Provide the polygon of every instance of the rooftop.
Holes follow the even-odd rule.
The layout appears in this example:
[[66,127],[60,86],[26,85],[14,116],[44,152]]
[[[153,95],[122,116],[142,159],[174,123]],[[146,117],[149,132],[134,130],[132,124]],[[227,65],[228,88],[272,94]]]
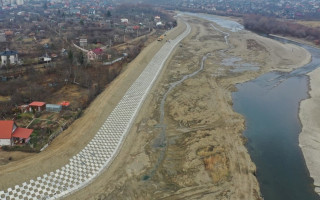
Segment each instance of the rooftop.
[[0,53],[1,56],[7,56],[16,55],[19,53],[17,51],[7,50],[5,51]]
[[97,48],[91,51],[95,52],[94,53],[98,55],[103,53],[103,50],[101,48]]
[[29,138],[33,131],[33,129],[22,128],[18,127],[13,134],[13,137],[20,138],[25,138],[25,139]]
[[67,101],[63,101],[59,103],[60,105],[65,106],[69,106],[70,104],[71,103]]
[[34,106],[41,107],[45,105],[45,102],[39,102],[35,101],[31,103],[30,102],[29,106]]
[[0,139],[10,139],[12,134],[14,121],[11,121],[3,120],[1,121],[0,122]]

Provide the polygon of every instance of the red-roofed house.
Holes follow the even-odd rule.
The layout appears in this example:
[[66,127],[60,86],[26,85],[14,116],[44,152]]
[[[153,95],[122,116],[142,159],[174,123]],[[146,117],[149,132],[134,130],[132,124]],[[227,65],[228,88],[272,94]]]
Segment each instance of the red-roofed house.
[[101,48],[97,48],[93,50],[92,50],[95,54],[99,55],[103,54],[103,50]]
[[44,102],[39,102],[35,101],[29,104],[29,110],[30,112],[35,111],[40,111],[38,112],[45,110],[45,107],[46,103]]
[[13,31],[9,30],[6,30],[5,33],[6,36],[12,36],[13,35]]
[[101,48],[98,48],[88,51],[87,56],[89,61],[90,60],[94,60],[103,58],[102,57],[103,51]]
[[59,103],[61,106],[68,107],[70,104],[70,102],[68,101],[63,101]]
[[8,120],[9,121],[3,120],[1,120],[0,123],[0,146],[8,145],[12,146],[14,144],[23,144],[29,142],[30,138],[31,133],[32,135],[33,130],[31,129],[21,128],[16,125],[14,121]]

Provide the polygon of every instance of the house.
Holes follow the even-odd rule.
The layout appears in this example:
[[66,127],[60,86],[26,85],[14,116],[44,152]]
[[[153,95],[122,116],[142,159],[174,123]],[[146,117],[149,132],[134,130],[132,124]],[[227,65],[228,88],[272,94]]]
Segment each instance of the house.
[[40,112],[46,109],[45,108],[46,103],[44,102],[39,102],[35,101],[29,104],[29,111],[32,112],[32,111],[37,112],[37,111]]
[[124,18],[122,18],[121,21],[121,23],[125,23],[125,24],[129,23],[128,19]]
[[91,15],[95,15],[96,13],[95,9],[91,8],[90,10],[89,8],[89,14]]
[[29,105],[22,105],[18,106],[18,107],[21,112],[21,113],[25,113],[29,111]]
[[96,54],[91,50],[87,52],[87,58],[90,62],[90,60],[93,61],[91,60],[96,60],[97,58]]
[[23,16],[27,13],[25,11],[21,11],[16,14],[19,16]]
[[70,9],[70,14],[80,14],[81,13],[80,9],[76,8],[72,8],[74,9]]
[[52,104],[46,104],[46,111],[51,112],[55,112],[59,113],[62,109],[62,105]]
[[99,59],[100,59],[103,53],[103,50],[100,48],[95,48],[97,49],[92,50],[97,56]]
[[156,21],[160,21],[161,20],[160,16],[155,16],[154,19]]
[[58,27],[61,28],[62,28],[67,24],[63,22],[59,23],[58,22]]
[[80,38],[79,44],[80,42],[80,47],[84,47],[83,48],[87,46],[87,39],[85,38]]
[[88,60],[95,60],[100,59],[102,58],[103,50],[100,48],[96,48],[96,49],[88,51],[87,56]]
[[158,22],[157,21],[156,26],[161,26],[162,24],[162,22]]
[[66,107],[70,106],[70,102],[68,101],[63,101],[58,104],[64,107]]
[[120,36],[117,34],[115,34],[113,40],[114,38],[115,43],[116,42],[120,41]]
[[42,62],[51,62],[52,60],[52,58],[46,53],[44,56],[40,57],[39,56],[39,61]]
[[13,36],[13,31],[10,30],[6,30],[5,33],[6,36]]
[[31,37],[34,37],[36,34],[33,32],[32,32],[28,34],[30,38]]
[[8,49],[7,48],[5,52],[0,53],[1,59],[1,66],[3,66],[9,64],[17,64],[18,62],[18,53],[17,51],[13,51]]
[[60,53],[61,56],[65,56],[69,54],[68,53],[67,50],[63,48]]
[[32,134],[33,130],[31,129],[21,128],[16,125],[14,121],[10,120],[1,120],[0,123],[0,146],[8,145],[11,146],[15,144],[21,144],[28,143],[30,139],[30,135]]
[[5,33],[0,33],[0,44],[2,42],[6,42],[6,38]]
[[47,43],[46,43],[42,46],[47,49],[49,48],[49,44]]

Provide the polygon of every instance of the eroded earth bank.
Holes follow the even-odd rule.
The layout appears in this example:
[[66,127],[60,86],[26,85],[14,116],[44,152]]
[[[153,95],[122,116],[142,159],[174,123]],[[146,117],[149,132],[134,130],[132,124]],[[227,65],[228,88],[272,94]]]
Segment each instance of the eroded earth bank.
[[[232,32],[213,23],[199,18],[183,16],[193,29],[189,36],[177,47],[143,106],[119,154],[109,168],[89,186],[68,197],[70,199],[133,199],[261,199],[259,186],[255,176],[255,166],[252,162],[245,146],[245,140],[242,135],[245,125],[244,118],[233,111],[231,93],[235,88],[236,83],[245,82],[271,70],[280,70],[289,71],[293,68],[301,66],[309,62],[310,56],[306,50],[290,44],[282,44],[246,31]],[[164,101],[163,123],[161,123],[161,101]]]

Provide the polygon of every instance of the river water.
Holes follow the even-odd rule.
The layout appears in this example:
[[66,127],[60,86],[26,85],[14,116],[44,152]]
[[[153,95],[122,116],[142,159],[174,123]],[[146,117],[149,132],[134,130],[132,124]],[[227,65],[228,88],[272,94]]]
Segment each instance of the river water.
[[[298,138],[301,131],[301,126],[298,115],[300,101],[304,99],[308,98],[308,78],[305,74],[320,66],[320,50],[305,45],[294,43],[305,48],[312,54],[312,61],[308,64],[289,73],[277,72],[271,72],[263,75],[254,80],[241,84],[237,85],[238,91],[233,94],[234,110],[245,116],[247,128],[244,133],[245,137],[248,138],[247,147],[253,161],[257,167],[257,176],[260,186],[262,194],[266,200],[281,200],[285,199],[296,200],[310,200],[319,199],[319,196],[314,192],[313,183],[305,163],[299,144]],[[286,40],[282,40],[282,42],[291,42]]]
[[[241,84],[237,85],[238,91],[232,94],[234,106],[234,110],[245,116],[246,122],[246,129],[243,133],[248,140],[247,148],[253,161],[257,167],[257,178],[259,182],[262,194],[265,200],[313,200],[320,199],[318,195],[314,192],[313,183],[305,163],[303,155],[299,146],[298,136],[301,131],[301,124],[298,116],[299,108],[299,104],[301,100],[308,98],[308,85],[309,81],[306,74],[320,66],[320,50],[309,46],[279,38],[273,37],[271,38],[286,43],[293,43],[306,49],[312,54],[312,61],[308,64],[289,73],[279,72],[271,72],[263,75],[254,80]],[[212,16],[201,14],[192,14],[197,16],[214,22],[231,31],[241,31],[241,26],[227,20]]]

